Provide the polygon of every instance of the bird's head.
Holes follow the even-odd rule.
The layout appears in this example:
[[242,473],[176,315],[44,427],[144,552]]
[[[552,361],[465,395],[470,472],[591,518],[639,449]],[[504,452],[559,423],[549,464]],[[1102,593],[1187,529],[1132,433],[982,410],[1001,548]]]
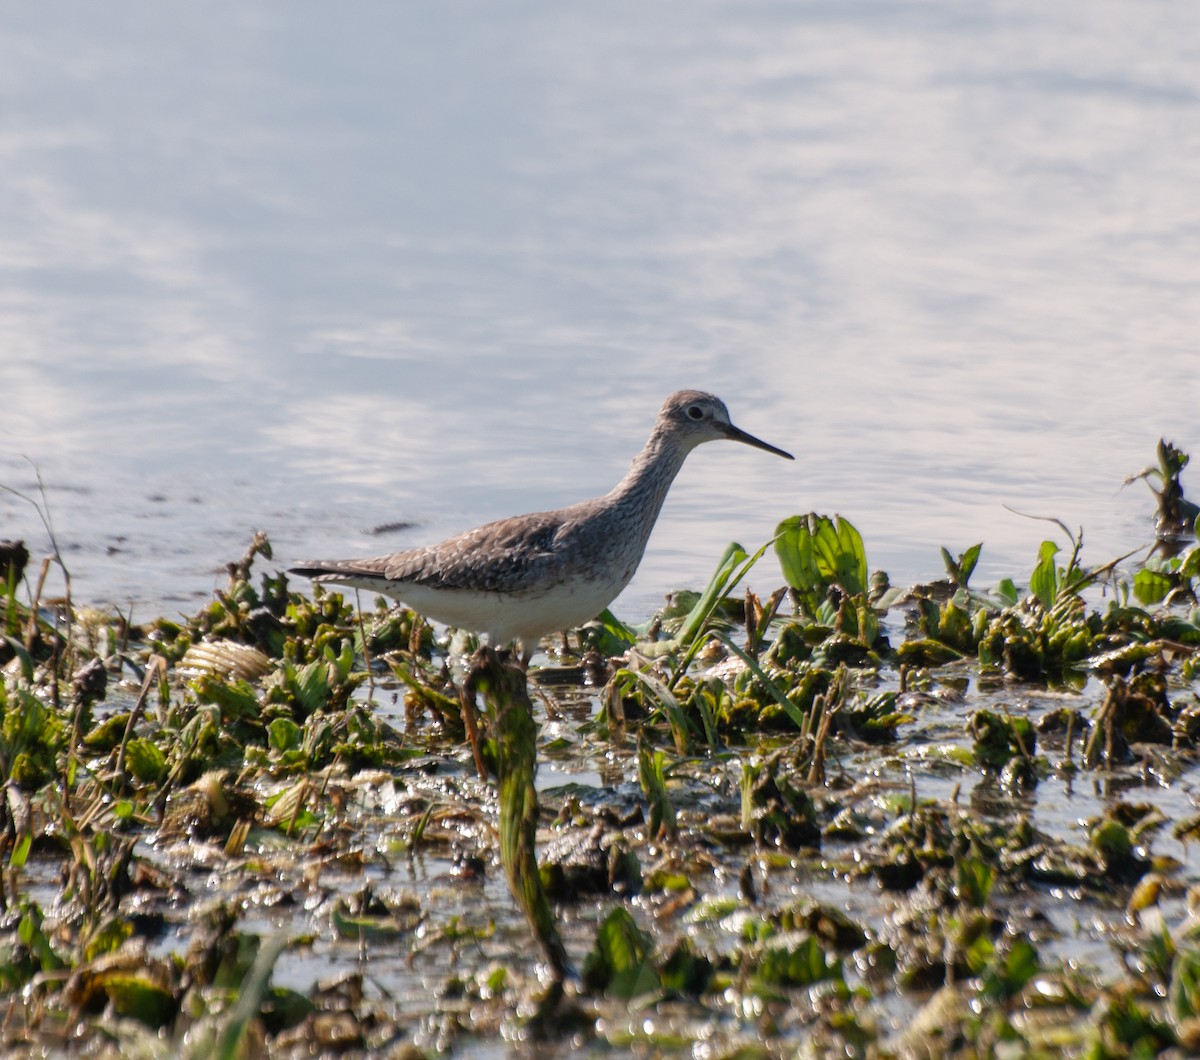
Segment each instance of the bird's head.
[[690,449],[704,442],[725,439],[744,443],[788,459],[795,459],[790,453],[763,441],[733,425],[725,403],[713,394],[696,390],[681,390],[668,397],[659,412],[657,427],[671,434]]

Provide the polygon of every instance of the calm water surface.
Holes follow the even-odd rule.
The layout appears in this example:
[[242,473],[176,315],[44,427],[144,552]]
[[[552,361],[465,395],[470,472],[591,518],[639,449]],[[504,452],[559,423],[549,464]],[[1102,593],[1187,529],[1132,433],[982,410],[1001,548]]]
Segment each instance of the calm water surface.
[[[1142,485],[1120,491],[1122,477],[1148,464],[1161,434],[1200,456],[1200,60],[1193,9],[1172,3],[738,3],[571,7],[548,3],[329,6],[315,3],[24,5],[8,10],[0,51],[0,484],[30,492],[37,464],[79,599],[136,606],[141,615],[195,607],[259,526],[269,531],[278,559],[374,553],[428,542],[492,517],[571,502],[608,490],[641,444],[663,396],[682,385],[717,390],[743,427],[797,453],[795,465],[740,446],[708,446],[690,457],[619,613],[645,619],[669,588],[700,585],[730,538],[755,547],[786,514],[837,510],[863,530],[872,563],[902,581],[939,575],[938,547],[986,542],[980,581],[1027,573],[1047,525],[1017,518],[1003,504],[1085,526],[1086,558],[1099,563],[1149,538],[1151,505]],[[48,540],[30,506],[0,493],[0,537],[25,537],[40,554]],[[363,529],[402,520],[412,529],[372,538]]]

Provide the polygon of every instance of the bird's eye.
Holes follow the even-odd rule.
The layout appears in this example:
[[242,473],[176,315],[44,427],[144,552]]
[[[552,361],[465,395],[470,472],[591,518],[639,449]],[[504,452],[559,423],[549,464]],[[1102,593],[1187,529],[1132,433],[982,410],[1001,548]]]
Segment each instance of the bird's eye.
[[697,405],[692,405],[687,408],[686,413],[689,418],[693,420],[699,420],[703,419],[704,413],[702,409]]

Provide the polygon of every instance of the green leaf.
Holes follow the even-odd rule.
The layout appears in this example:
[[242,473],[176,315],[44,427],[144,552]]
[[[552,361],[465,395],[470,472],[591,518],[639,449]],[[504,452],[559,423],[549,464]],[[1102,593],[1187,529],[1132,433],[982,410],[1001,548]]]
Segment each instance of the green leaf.
[[792,516],[777,525],[774,546],[784,578],[790,586],[802,594],[812,597],[822,595],[832,585],[838,585],[850,595],[865,594],[869,587],[869,575],[865,551],[861,535],[849,521],[837,516],[832,519],[827,516],[811,513],[803,516]]
[[701,635],[708,626],[709,620],[723,598],[735,588],[764,554],[774,541],[767,541],[752,555],[747,555],[742,547],[735,542],[728,546],[717,569],[701,597],[689,614],[674,643],[685,650],[667,685],[673,688],[682,676],[703,644]]
[[282,935],[267,939],[258,952],[253,964],[236,991],[237,1002],[223,1015],[222,1025],[213,1054],[220,1060],[233,1060],[248,1051],[244,1046],[244,1037],[248,1025],[258,1012],[268,988],[272,970],[286,943]]
[[966,857],[956,863],[957,890],[961,898],[974,908],[982,909],[986,906],[995,881],[995,870],[986,862],[978,858]]
[[959,562],[959,584],[965,588],[979,560],[983,545],[981,541],[967,549],[962,555]]
[[130,774],[141,783],[150,784],[156,783],[163,777],[166,767],[166,757],[162,750],[150,740],[143,738],[132,738],[126,746],[125,764]]
[[1011,578],[1004,578],[994,587],[993,592],[1002,602],[1006,606],[1011,607],[1016,606],[1020,598],[1020,594],[1015,584]]
[[20,907],[21,913],[17,928],[17,936],[22,945],[26,947],[37,961],[43,973],[61,970],[66,963],[57,955],[43,929],[43,914],[36,902],[22,898]]
[[294,687],[295,695],[306,715],[311,714],[324,707],[330,698],[329,664],[327,660],[321,659],[305,665],[296,670]]
[[1039,560],[1030,577],[1030,591],[1046,609],[1051,608],[1057,596],[1059,587],[1059,576],[1055,561],[1056,554],[1061,550],[1053,541],[1044,541],[1039,548]]
[[813,934],[792,932],[773,936],[764,942],[754,977],[761,983],[773,986],[802,987],[829,980],[843,981],[842,962],[836,955],[827,954],[822,944]]
[[774,547],[785,580],[789,586],[802,593],[813,592],[821,586],[821,577],[813,551],[812,534],[808,521],[809,517],[794,516],[780,522],[777,527]]
[[83,958],[89,962],[108,954],[116,952],[134,933],[134,926],[132,922],[119,916],[112,916],[103,922],[88,935]]
[[637,642],[637,634],[633,629],[618,619],[607,607],[598,617],[591,631],[596,649],[608,657],[622,653]]
[[303,729],[292,720],[284,717],[280,717],[273,720],[268,727],[268,740],[271,748],[281,753],[300,748]]
[[743,900],[727,896],[716,896],[699,901],[684,914],[683,922],[687,924],[717,924],[735,913],[744,911],[748,908]]
[[95,752],[101,753],[109,751],[119,746],[124,736],[124,732],[128,725],[130,716],[129,712],[120,712],[109,717],[94,727],[83,739],[84,746]]
[[761,668],[757,662],[739,647],[728,637],[718,632],[713,635],[722,642],[728,649],[745,663],[747,667],[763,684],[769,694],[779,704],[798,727],[803,730],[808,720],[807,715],[790,700],[774,680]]
[[6,634],[0,634],[0,639],[6,642],[20,663],[21,675],[26,682],[32,683],[34,679],[35,669],[32,658],[20,640]]
[[583,967],[584,982],[590,989],[604,992],[612,996],[627,999],[658,990],[662,984],[652,962],[653,950],[653,939],[648,933],[640,929],[631,914],[622,906],[612,910],[598,928],[595,943],[585,959]]
[[10,868],[19,869],[25,866],[32,843],[32,835],[26,832],[17,842],[14,846],[9,861]]
[[1135,596],[1142,605],[1149,605],[1159,603],[1164,599],[1174,586],[1175,580],[1163,571],[1147,568],[1143,568],[1134,575],[1132,588]]
[[1183,555],[1180,565],[1179,573],[1183,578],[1192,579],[1200,576],[1200,546],[1195,546]]
[[666,782],[666,755],[660,750],[652,750],[639,735],[637,752],[639,783],[650,807],[650,813],[648,834],[655,838],[661,830],[672,836],[676,834],[677,828],[676,813],[668,792]]
[[940,552],[946,572],[956,584],[961,584],[960,579],[960,569],[958,564],[948,549],[942,546]]
[[1037,951],[1027,939],[1019,937],[1013,939],[1008,949],[990,962],[983,977],[982,993],[985,998],[1005,1001],[1017,995],[1040,970]]
[[348,639],[343,642],[340,654],[335,657],[331,648],[327,643],[324,649],[323,653],[330,666],[331,672],[335,679],[332,683],[341,684],[348,678],[353,668],[355,657],[354,647],[351,641]]
[[661,681],[649,673],[641,670],[623,669],[614,674],[613,680],[627,690],[637,683],[642,684],[653,699],[654,704],[651,709],[661,708],[668,722],[678,754],[687,754],[689,725],[687,717],[674,693]]
[[257,694],[253,686],[243,679],[227,682],[214,675],[204,674],[189,684],[201,702],[213,704],[219,707],[223,716],[230,718],[249,718],[256,717],[260,711]]
[[844,590],[853,595],[864,595],[870,587],[868,565],[862,536],[848,520],[837,516],[837,568],[839,583]]
[[739,565],[749,557],[740,544],[732,541],[727,547],[705,589],[685,620],[677,638],[680,645],[688,646],[699,633],[719,602],[725,595]]
[[1178,1023],[1188,1020],[1193,1020],[1200,1015],[1200,951],[1189,948],[1179,951],[1172,968],[1168,999],[1171,1014]]
[[380,940],[391,940],[410,933],[419,925],[421,918],[419,907],[412,908],[408,907],[377,913],[352,913],[348,901],[340,897],[334,904],[332,912],[332,924],[335,933],[342,938]]

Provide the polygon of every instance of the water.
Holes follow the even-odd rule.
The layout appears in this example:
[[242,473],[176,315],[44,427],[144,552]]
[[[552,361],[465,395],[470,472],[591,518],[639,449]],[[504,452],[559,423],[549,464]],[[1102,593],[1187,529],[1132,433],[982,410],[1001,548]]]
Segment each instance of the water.
[[[1151,498],[1141,484],[1121,492],[1121,479],[1149,463],[1160,434],[1198,453],[1196,346],[1200,331],[1200,72],[1191,11],[1172,3],[738,3],[660,5],[356,5],[221,3],[194,10],[140,4],[21,6],[7,12],[0,48],[0,483],[29,493],[37,463],[78,600],[134,604],[141,614],[195,609],[259,526],[269,531],[279,559],[366,554],[429,542],[492,517],[567,503],[608,490],[639,446],[664,395],[682,385],[720,392],[740,426],[798,454],[795,465],[737,446],[711,446],[694,453],[672,493],[639,574],[616,606],[625,618],[644,620],[669,588],[701,585],[728,539],[757,546],[780,517],[807,510],[840,511],[863,530],[872,562],[902,581],[939,575],[938,547],[986,542],[978,581],[1028,573],[1037,543],[1053,528],[1012,515],[1003,504],[1085,526],[1086,558],[1100,563],[1150,537]],[[23,537],[42,555],[49,541],[30,506],[0,492],[0,537]],[[402,520],[416,526],[368,538],[362,529]]]

